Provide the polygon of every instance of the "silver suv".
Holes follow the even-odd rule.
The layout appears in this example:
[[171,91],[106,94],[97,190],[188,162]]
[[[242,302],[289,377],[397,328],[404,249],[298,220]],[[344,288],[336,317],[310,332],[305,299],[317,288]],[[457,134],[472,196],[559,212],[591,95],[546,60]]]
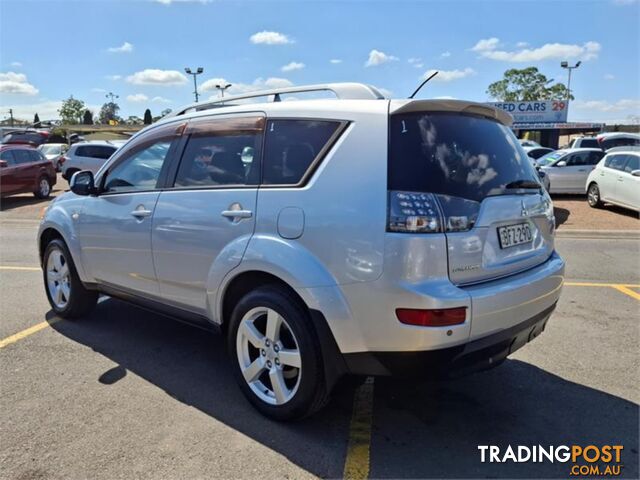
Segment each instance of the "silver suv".
[[[54,312],[66,319],[87,316],[102,293],[220,330],[226,336],[233,370],[247,399],[264,414],[277,419],[300,418],[322,407],[337,380],[345,374],[382,375],[450,376],[493,367],[543,331],[560,295],[565,265],[554,249],[554,218],[551,200],[509,126],[509,114],[481,104],[450,100],[386,100],[374,88],[359,84],[329,84],[260,92],[187,107],[138,133],[96,173],[77,172],[71,180],[71,191],[53,200],[40,226],[38,239],[46,292]],[[319,91],[331,92],[337,99],[280,101],[286,95],[301,96]]]

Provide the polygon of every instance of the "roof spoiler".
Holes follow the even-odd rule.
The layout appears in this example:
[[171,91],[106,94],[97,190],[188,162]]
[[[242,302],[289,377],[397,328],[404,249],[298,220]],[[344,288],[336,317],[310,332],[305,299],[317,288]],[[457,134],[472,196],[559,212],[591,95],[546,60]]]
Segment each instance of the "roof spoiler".
[[485,104],[474,102],[460,100],[446,99],[436,99],[432,100],[392,100],[390,107],[390,115],[407,113],[432,111],[465,113],[478,115],[495,120],[504,125],[510,127],[513,122],[513,117],[505,111]]

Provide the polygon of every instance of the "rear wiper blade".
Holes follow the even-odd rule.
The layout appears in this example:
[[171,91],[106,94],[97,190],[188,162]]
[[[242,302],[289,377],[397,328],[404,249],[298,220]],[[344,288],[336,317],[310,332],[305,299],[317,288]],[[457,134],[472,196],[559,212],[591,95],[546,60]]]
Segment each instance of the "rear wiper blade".
[[505,185],[505,189],[540,189],[541,187],[540,183],[534,181],[528,180],[516,180]]

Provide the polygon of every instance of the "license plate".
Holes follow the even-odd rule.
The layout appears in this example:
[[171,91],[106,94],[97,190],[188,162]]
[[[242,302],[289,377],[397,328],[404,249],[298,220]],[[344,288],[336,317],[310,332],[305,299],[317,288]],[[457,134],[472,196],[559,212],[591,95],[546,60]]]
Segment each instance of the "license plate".
[[532,241],[532,236],[529,224],[527,223],[518,224],[500,227],[497,229],[500,246],[503,249],[522,244],[528,243]]

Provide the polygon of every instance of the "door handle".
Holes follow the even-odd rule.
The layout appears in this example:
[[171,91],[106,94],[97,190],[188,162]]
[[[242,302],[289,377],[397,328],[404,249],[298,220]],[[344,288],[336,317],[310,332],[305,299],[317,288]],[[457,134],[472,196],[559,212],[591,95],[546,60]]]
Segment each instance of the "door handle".
[[252,211],[246,210],[225,210],[220,213],[224,217],[235,219],[240,219],[251,218],[252,216]]
[[151,210],[147,210],[142,205],[131,212],[131,215],[135,217],[140,220],[147,217],[151,216],[152,212]]

